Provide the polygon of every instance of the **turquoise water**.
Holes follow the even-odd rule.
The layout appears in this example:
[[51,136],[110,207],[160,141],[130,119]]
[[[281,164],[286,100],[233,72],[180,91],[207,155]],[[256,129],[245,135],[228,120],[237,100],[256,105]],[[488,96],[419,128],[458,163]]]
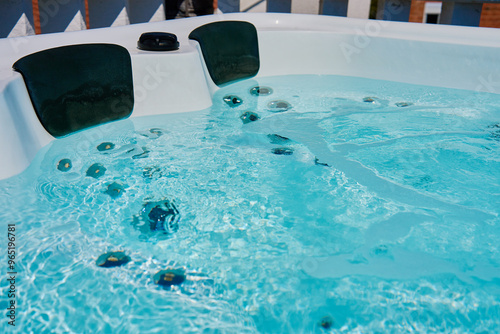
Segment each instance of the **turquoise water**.
[[[499,95],[336,76],[282,76],[243,81],[217,91],[212,108],[196,112],[130,119],[94,128],[55,141],[41,151],[26,172],[0,182],[0,220],[4,231],[8,223],[16,223],[18,309],[16,330],[25,333],[373,333],[491,333],[500,331],[500,99]],[[168,226],[150,228],[151,208],[167,203],[179,212]],[[187,279],[181,284],[166,288],[155,284],[154,275],[164,268],[184,269]],[[115,268],[99,268],[95,262],[102,253],[123,250],[132,261]],[[6,279],[1,280],[0,308],[7,308]],[[272,94],[257,96],[249,91],[256,86],[272,87]],[[0,322],[0,331],[11,330],[4,316]],[[72,162],[66,166],[57,167],[63,158]],[[5,236],[1,238],[0,247],[7,249]]]

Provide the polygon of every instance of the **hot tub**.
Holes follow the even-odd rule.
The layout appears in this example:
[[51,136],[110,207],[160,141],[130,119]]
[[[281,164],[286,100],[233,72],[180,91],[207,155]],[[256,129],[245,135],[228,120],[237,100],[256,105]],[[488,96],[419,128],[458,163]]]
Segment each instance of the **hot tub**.
[[[500,133],[500,90],[499,31],[492,29],[453,27],[288,14],[230,14],[88,31],[0,40],[0,87],[1,221],[5,232],[1,245],[8,254],[2,287],[9,291],[0,301],[8,313],[1,327],[10,331],[12,324],[26,332],[226,332],[230,333],[379,332],[495,332],[500,328],[499,281]],[[75,44],[118,45],[130,55],[134,105],[119,118],[72,131],[52,127],[36,107],[29,79],[19,59],[39,51]],[[222,48],[210,51],[200,27],[214,27],[216,22],[234,22],[256,32],[256,44],[243,51],[243,63],[227,63],[228,71],[212,61],[237,41],[218,36]],[[176,33],[180,49],[157,52],[137,49],[137,41],[143,32]],[[13,63],[25,75],[12,70]]]
[[[79,43],[114,43],[124,46],[131,54],[133,66],[135,101],[132,117],[199,110],[211,105],[211,95],[216,88],[210,81],[205,82],[202,62],[194,42],[188,39],[189,33],[195,28],[211,21],[226,20],[245,20],[253,23],[259,31],[259,49],[261,56],[261,65],[257,76],[267,76],[293,74],[343,75],[400,82],[498,93],[499,85],[496,77],[500,76],[496,56],[498,45],[498,31],[494,29],[475,29],[452,26],[434,26],[370,20],[347,19],[336,17],[278,14],[231,14],[149,24],[141,24],[118,28],[6,39],[2,41],[1,55],[2,121],[2,140],[1,153],[6,163],[2,164],[0,176],[4,178],[17,174],[27,166],[38,150],[52,140],[37,124],[19,74],[12,71],[12,64],[21,57],[37,51],[54,47]],[[156,30],[172,32],[178,35],[181,47],[178,51],[159,54],[137,50],[137,40],[143,32]],[[159,101],[168,101],[169,108],[157,108]]]

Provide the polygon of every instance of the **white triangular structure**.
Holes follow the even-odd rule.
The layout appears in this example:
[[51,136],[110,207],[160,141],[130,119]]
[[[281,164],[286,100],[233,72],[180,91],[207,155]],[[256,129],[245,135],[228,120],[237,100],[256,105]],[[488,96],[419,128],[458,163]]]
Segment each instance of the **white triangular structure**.
[[165,17],[165,13],[163,3],[160,4],[160,5],[149,21],[150,22],[164,21],[166,19]]
[[357,18],[368,19],[370,10],[371,2],[370,0],[349,0],[348,4],[347,17],[353,18]]
[[66,32],[73,31],[85,30],[86,29],[86,25],[85,20],[80,10],[79,10],[67,27],[65,30]]
[[130,24],[130,20],[128,15],[126,7],[123,7],[121,11],[113,23],[112,23],[111,27],[119,26],[128,25]]
[[33,27],[29,21],[25,13],[23,13],[7,37],[20,37],[25,36],[32,35],[36,34]]

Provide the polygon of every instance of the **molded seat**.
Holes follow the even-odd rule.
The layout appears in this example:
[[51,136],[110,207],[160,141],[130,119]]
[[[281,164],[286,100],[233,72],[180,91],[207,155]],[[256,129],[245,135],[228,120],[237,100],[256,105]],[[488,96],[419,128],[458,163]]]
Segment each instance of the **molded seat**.
[[236,80],[249,78],[255,76],[259,70],[260,64],[257,32],[255,27],[251,23],[242,21],[221,21],[207,24],[197,28],[190,33],[189,38],[198,41],[200,45],[207,68],[214,83],[219,86]]
[[134,103],[132,72],[130,55],[126,49],[120,46],[111,44],[84,44],[65,46],[41,51],[21,58],[13,65],[14,69],[22,74],[25,82],[34,108],[41,123],[50,134],[56,137],[64,136],[89,127],[129,117],[132,111]]

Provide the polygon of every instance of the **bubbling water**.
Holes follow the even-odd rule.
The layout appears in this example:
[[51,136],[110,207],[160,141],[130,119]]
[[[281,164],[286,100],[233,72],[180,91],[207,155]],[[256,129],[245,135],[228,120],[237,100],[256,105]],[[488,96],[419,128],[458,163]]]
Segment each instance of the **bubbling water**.
[[246,333],[403,332],[497,332],[500,327],[499,253],[500,143],[497,139],[500,99],[497,95],[338,76],[284,76],[242,81],[219,90],[213,97],[213,108],[201,111],[124,120],[75,133],[42,149],[26,172],[0,183],[0,220],[18,224],[20,315],[21,332],[155,332],[166,330],[179,333],[222,332]]

